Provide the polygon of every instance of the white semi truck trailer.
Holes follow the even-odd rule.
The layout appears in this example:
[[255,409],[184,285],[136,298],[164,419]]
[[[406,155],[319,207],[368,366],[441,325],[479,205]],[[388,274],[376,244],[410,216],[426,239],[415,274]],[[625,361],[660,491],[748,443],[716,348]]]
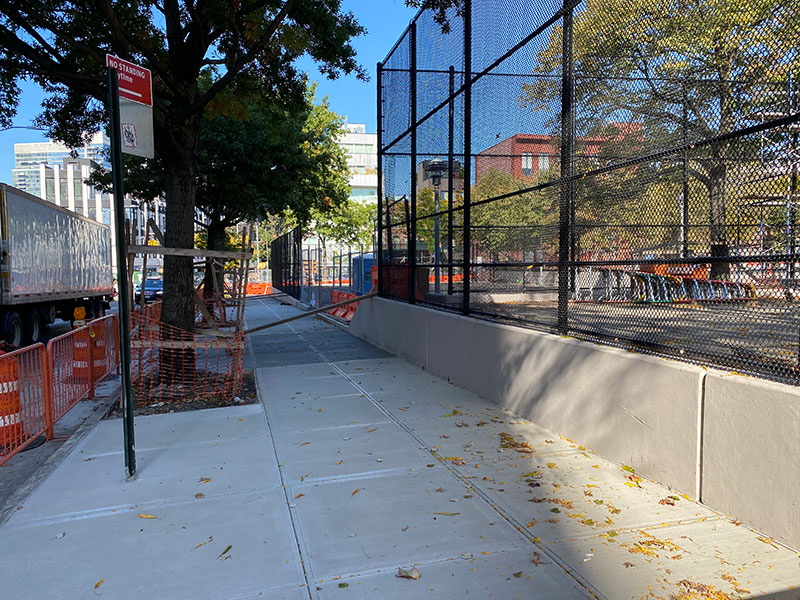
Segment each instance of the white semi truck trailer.
[[5,184],[0,183],[0,337],[17,347],[43,340],[45,326],[54,322],[56,318],[72,321],[77,307],[84,307],[87,319],[104,315],[114,294],[109,227]]

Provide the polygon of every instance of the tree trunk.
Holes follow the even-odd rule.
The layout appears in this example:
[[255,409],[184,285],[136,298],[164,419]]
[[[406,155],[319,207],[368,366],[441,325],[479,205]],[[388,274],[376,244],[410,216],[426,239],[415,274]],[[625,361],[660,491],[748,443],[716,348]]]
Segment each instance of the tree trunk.
[[[194,228],[196,177],[193,158],[195,134],[187,130],[181,137],[180,148],[173,148],[172,164],[166,164],[166,230],[164,234],[166,247],[189,249],[194,248]],[[194,330],[195,313],[192,257],[164,256],[164,287],[161,320],[165,326],[161,328],[161,339],[193,339],[190,333]],[[195,352],[193,348],[161,349],[160,354],[160,381],[171,385],[189,383],[195,380]]]
[[[215,266],[214,269],[207,268],[205,273],[204,282],[204,298],[208,298],[216,294],[222,294],[224,286],[224,277],[223,268]],[[207,233],[207,248],[210,250],[226,250],[226,232],[224,224],[217,219],[208,224]],[[209,262],[215,260],[209,258]]]
[[[723,162],[711,167],[709,172],[710,186],[709,190],[710,248],[710,254],[712,258],[727,257],[729,252],[726,229],[726,208],[725,204],[726,194],[726,168]],[[711,267],[711,279],[727,279],[730,273],[730,264],[726,262],[712,262]]]

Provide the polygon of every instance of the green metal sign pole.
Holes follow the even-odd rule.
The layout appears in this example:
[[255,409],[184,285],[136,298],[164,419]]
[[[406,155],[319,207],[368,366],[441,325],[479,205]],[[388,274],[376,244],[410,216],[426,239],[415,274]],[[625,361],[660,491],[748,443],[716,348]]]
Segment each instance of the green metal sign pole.
[[125,220],[123,178],[119,97],[117,69],[108,67],[107,72],[108,102],[107,106],[110,119],[111,158],[114,199],[117,259],[117,273],[119,309],[121,382],[121,390],[123,414],[124,452],[126,479],[133,480],[136,476],[136,468],[134,434],[134,418],[132,397],[130,364],[131,360],[130,339],[130,303],[127,267],[127,241],[125,231]]

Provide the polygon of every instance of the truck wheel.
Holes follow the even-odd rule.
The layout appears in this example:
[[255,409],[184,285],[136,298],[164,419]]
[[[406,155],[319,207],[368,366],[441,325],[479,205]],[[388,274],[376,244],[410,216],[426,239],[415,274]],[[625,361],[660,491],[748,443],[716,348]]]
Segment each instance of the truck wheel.
[[92,306],[94,318],[100,318],[105,316],[105,306],[103,301],[99,299],[94,299],[92,302]]
[[28,344],[35,344],[41,342],[44,336],[44,326],[42,316],[40,312],[37,308],[33,308],[25,314],[24,331],[25,342]]
[[2,337],[11,344],[18,347],[22,346],[23,340],[23,323],[18,313],[12,311],[5,314],[2,320]]

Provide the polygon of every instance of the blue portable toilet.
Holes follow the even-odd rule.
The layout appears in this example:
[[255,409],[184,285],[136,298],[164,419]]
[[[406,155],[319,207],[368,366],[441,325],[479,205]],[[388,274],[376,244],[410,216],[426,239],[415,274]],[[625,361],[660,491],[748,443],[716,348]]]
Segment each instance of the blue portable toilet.
[[354,257],[353,260],[354,282],[351,284],[353,289],[360,295],[369,293],[372,288],[371,268],[374,263],[374,258],[372,253]]

